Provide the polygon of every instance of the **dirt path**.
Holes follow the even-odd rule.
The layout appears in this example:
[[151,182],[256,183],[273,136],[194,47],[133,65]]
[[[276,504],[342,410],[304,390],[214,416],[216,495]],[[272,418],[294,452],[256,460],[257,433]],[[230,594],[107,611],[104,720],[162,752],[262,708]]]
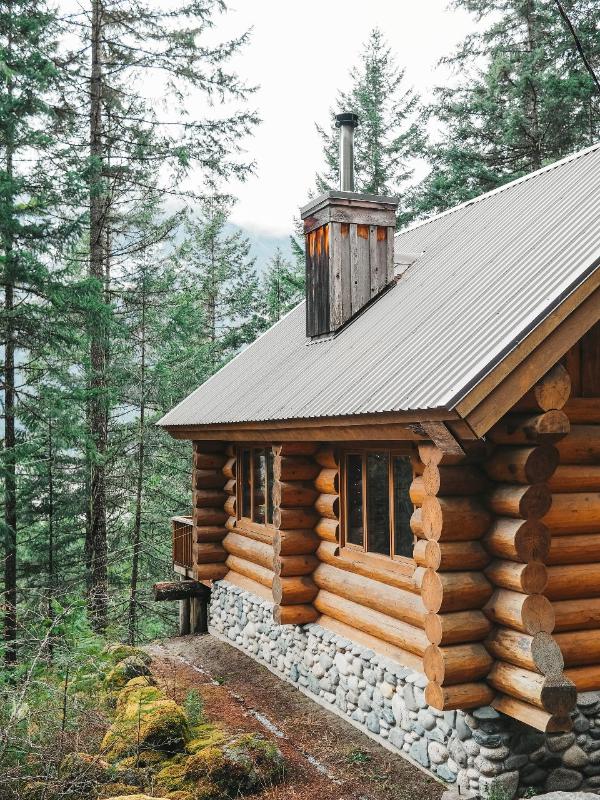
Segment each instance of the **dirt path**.
[[182,701],[189,689],[195,689],[203,697],[207,716],[221,721],[231,731],[258,731],[272,739],[282,751],[289,766],[287,783],[254,796],[263,800],[439,800],[444,789],[442,785],[399,756],[395,756],[337,716],[329,712],[234,648],[208,635],[177,638],[148,648],[155,660],[153,668],[175,699]]

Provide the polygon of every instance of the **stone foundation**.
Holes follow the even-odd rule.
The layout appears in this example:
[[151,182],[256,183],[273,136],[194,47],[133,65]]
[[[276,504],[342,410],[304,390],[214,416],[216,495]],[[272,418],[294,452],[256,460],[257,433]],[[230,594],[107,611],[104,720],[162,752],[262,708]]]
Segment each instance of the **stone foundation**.
[[597,791],[600,786],[600,693],[580,694],[572,733],[546,735],[502,715],[490,707],[483,707],[468,713],[459,711],[441,712],[427,705],[424,697],[425,677],[315,624],[300,626],[277,626],[273,620],[273,605],[231,584],[219,581],[214,585],[210,607],[210,628],[323,704],[446,783],[455,785],[461,792],[487,795],[492,785],[508,800],[519,794],[537,794],[543,791]]

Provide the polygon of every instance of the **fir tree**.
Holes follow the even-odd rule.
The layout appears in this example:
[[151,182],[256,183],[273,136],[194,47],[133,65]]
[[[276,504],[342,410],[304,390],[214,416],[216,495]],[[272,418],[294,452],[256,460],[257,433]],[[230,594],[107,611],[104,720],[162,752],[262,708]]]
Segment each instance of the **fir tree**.
[[261,280],[261,292],[265,305],[265,314],[266,322],[270,325],[277,321],[299,302],[303,299],[305,287],[304,264],[295,266],[283,256],[282,251],[278,247],[275,253],[268,263]]
[[[582,63],[555,5],[541,0],[500,0],[493,2],[478,0],[455,0],[454,6],[472,12],[479,22],[487,21],[487,26],[469,35],[455,53],[445,60],[459,77],[457,85],[441,87],[429,112],[442,130],[442,137],[427,150],[431,172],[414,196],[414,211],[418,214],[438,212],[527,173],[595,141],[600,133],[600,99],[592,79]],[[598,63],[600,52],[598,33],[600,8],[587,0],[574,0],[565,4],[576,26],[591,63]]]
[[341,111],[357,113],[360,123],[355,132],[355,191],[384,195],[398,194],[412,175],[412,159],[420,151],[421,135],[417,119],[418,97],[411,88],[405,88],[405,71],[398,66],[380,30],[374,28],[365,44],[358,65],[351,70],[352,87],[349,92],[339,92],[336,101],[336,110],[331,112],[330,125],[326,128],[316,127],[322,139],[327,170],[316,178],[318,192],[339,187],[339,132],[335,127],[335,114]]

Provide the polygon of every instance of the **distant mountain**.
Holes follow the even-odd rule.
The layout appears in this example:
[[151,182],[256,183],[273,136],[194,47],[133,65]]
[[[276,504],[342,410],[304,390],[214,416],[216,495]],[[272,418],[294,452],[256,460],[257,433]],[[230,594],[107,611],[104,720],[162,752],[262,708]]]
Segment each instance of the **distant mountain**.
[[251,244],[251,251],[252,255],[256,260],[256,267],[259,274],[264,270],[268,262],[273,256],[279,247],[286,259],[292,259],[292,254],[289,236],[274,236],[246,229],[240,226],[229,223],[226,227],[231,230],[239,230],[248,238]]

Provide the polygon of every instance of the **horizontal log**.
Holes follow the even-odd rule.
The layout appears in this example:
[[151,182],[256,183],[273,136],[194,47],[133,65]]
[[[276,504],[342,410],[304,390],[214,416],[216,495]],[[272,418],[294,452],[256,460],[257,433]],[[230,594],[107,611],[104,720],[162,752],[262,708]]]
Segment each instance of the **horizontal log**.
[[490,558],[487,552],[478,541],[456,542],[441,542],[425,540],[418,540],[414,548],[413,557],[417,564],[440,572],[474,570],[481,569],[489,563]]
[[528,670],[496,660],[487,676],[488,683],[499,691],[543,709],[553,715],[560,716],[568,715],[575,705],[577,696],[575,686],[566,678],[550,676],[546,677]]
[[317,451],[318,446],[315,442],[307,441],[288,441],[276,445],[273,447],[273,451],[276,456],[305,456],[312,455]]
[[275,556],[272,546],[267,544],[237,533],[229,532],[223,541],[223,547],[230,554],[259,565],[273,572],[273,564]]
[[318,588],[309,576],[302,576],[288,577],[274,576],[272,585],[273,589],[273,597],[276,603],[282,606],[308,604],[312,602],[318,593]]
[[194,556],[196,564],[205,564],[223,562],[227,559],[227,553],[221,543],[213,542],[197,543],[194,548]]
[[323,468],[316,477],[315,482],[315,488],[322,494],[339,494],[339,470],[336,468]]
[[562,409],[568,400],[571,392],[571,380],[569,374],[563,365],[558,363],[527,393],[516,403],[514,408],[518,410],[537,411],[548,411],[556,409]]
[[[564,658],[564,662],[567,667],[571,667],[595,664],[600,672],[600,628],[594,630],[570,631],[566,632],[554,633],[553,635],[557,645],[560,649]],[[598,681],[600,684],[600,675]]]
[[546,482],[558,466],[559,458],[558,450],[553,445],[539,445],[532,447],[497,447],[492,454],[483,464],[487,475],[494,481],[507,483],[530,484]]
[[225,577],[226,582],[239,587],[261,599],[271,603],[273,602],[272,592],[270,588],[268,588],[245,576],[229,570]]
[[273,500],[274,504],[291,508],[299,508],[308,506],[312,506],[318,496],[318,492],[315,489],[312,483],[299,481],[282,481],[276,480],[273,489]]
[[485,475],[477,465],[454,465],[454,466],[430,464],[425,467],[423,474],[424,492],[429,495],[452,496],[467,496],[482,493],[487,487],[488,481]]
[[196,470],[221,470],[226,462],[227,458],[224,453],[196,453],[193,458],[193,465]]
[[314,607],[321,613],[334,618],[418,655],[422,656],[429,643],[424,633],[421,629],[382,613],[368,608],[321,589],[314,600]]
[[598,464],[600,461],[600,424],[593,425],[582,425],[572,424],[570,433],[560,440],[556,445],[559,452],[561,464]]
[[195,527],[219,526],[224,525],[227,520],[228,515],[223,508],[195,508],[193,511],[193,523]]
[[161,582],[155,583],[153,587],[154,601],[171,601],[187,599],[197,597],[206,600],[210,599],[210,589],[206,586],[198,581],[190,580],[167,582]]
[[222,467],[222,472],[225,477],[229,479],[236,479],[237,462],[236,458],[232,457],[227,459],[224,463]]
[[540,562],[531,561],[526,564],[504,560],[494,560],[485,570],[485,574],[493,586],[530,595],[542,593],[548,580],[546,566]]
[[303,508],[285,508],[275,507],[273,514],[273,522],[276,528],[289,530],[294,529],[305,529],[314,527],[319,517],[316,512],[311,509]]
[[574,493],[554,494],[552,500],[552,506],[542,520],[554,535],[560,535],[590,533],[600,532],[600,493]]
[[227,494],[232,495],[236,495],[236,485],[237,487],[236,479],[229,479],[224,486],[224,490]]
[[314,506],[320,517],[324,517],[335,520],[339,520],[340,510],[340,503],[338,495],[330,494],[321,494],[316,499]]
[[414,654],[358,629],[321,613],[317,621],[320,626],[340,636],[375,652],[418,673],[422,673],[422,658]]
[[600,397],[570,397],[565,406],[564,410],[572,423],[600,423]]
[[422,476],[417,476],[412,481],[409,488],[409,496],[412,503],[417,506],[421,506],[426,493],[425,490],[424,481]]
[[201,527],[194,528],[195,541],[198,543],[215,542],[221,542],[227,533],[227,528],[220,526],[205,526]]
[[303,605],[274,606],[273,615],[274,620],[277,625],[301,625],[315,622],[319,615],[313,605],[309,604],[301,604]]
[[460,464],[467,460],[466,454],[451,454],[445,452],[430,442],[418,442],[417,446],[419,458],[425,467],[430,464],[437,465],[443,464],[448,465]]
[[227,498],[223,506],[225,513],[229,516],[236,516],[236,495],[231,495],[226,497]]
[[547,567],[548,575],[548,582],[544,593],[551,601],[584,598],[600,597],[600,562],[586,564],[576,564],[560,566],[551,566]]
[[552,634],[541,632],[531,635],[516,631],[503,627],[496,627],[486,642],[486,646],[491,655],[498,660],[528,669],[541,674],[558,676],[562,674],[565,662],[559,646]]
[[428,612],[425,618],[424,629],[429,641],[433,644],[446,646],[476,641],[483,641],[492,629],[491,623],[480,610],[472,609],[472,610],[439,614]]
[[221,441],[210,441],[194,440],[192,449],[194,458],[197,454],[208,453],[206,454],[215,453],[222,453],[226,451],[227,445]]
[[584,465],[572,464],[559,465],[559,466],[548,481],[548,486],[552,492],[561,493],[586,492],[600,492],[600,464],[588,464]]
[[551,602],[543,595],[528,595],[504,589],[500,589],[495,591],[483,610],[487,617],[494,622],[532,635],[542,631],[548,633],[553,631],[555,623],[555,614]]
[[600,597],[598,598],[591,598],[557,601],[552,604],[555,616],[555,632],[596,629],[600,629]]
[[466,497],[444,498],[427,496],[422,503],[422,521],[424,534],[426,538],[434,540],[453,541],[465,541],[480,538],[487,530],[491,521],[491,516],[478,499]]
[[528,486],[498,486],[488,494],[488,506],[496,515],[527,519],[540,519],[548,512],[552,503],[552,494],[545,483]]
[[570,732],[572,725],[570,716],[557,717],[530,704],[506,695],[498,694],[491,703],[496,710],[508,716],[545,733]]
[[283,481],[312,480],[317,476],[320,471],[320,467],[312,458],[292,457],[282,457],[274,459],[274,479]]
[[285,577],[311,574],[319,564],[319,560],[315,556],[308,554],[299,554],[295,555],[274,556],[273,567],[275,574]]
[[307,554],[314,553],[320,543],[320,539],[313,530],[309,529],[306,530],[299,529],[290,531],[280,530],[276,530],[273,536],[273,548],[275,555],[280,556]]
[[320,588],[374,610],[382,612],[421,628],[424,624],[426,611],[420,596],[405,590],[383,584],[378,581],[354,573],[348,572],[326,563],[321,563],[314,572],[313,579],[316,585]]
[[243,522],[238,522],[235,517],[229,517],[226,523],[226,529],[241,536],[245,539],[253,540],[269,546],[271,548],[273,548],[273,544],[275,532],[272,528],[261,525],[250,525],[246,526]]
[[195,490],[206,489],[221,489],[224,485],[226,479],[221,470],[217,471],[213,470],[194,470],[193,475],[193,487]]
[[339,541],[339,520],[332,520],[324,517],[319,519],[315,526],[315,531],[319,538],[325,541],[334,543]]
[[331,447],[325,447],[320,449],[316,452],[314,457],[316,462],[321,466],[326,468],[337,469],[339,465],[339,458],[335,449]]
[[204,581],[209,580],[214,581],[223,579],[226,575],[228,571],[227,562],[223,563],[195,564],[193,570],[194,576],[199,581]]
[[443,647],[431,644],[426,650],[423,656],[423,663],[426,676],[429,680],[441,686],[453,685],[472,681],[486,676],[492,664],[493,660],[483,644],[475,643],[469,643]]
[[272,587],[275,576],[271,570],[240,557],[230,554],[225,562],[228,568],[234,572],[247,577],[268,588]]
[[208,489],[198,489],[193,492],[194,505],[199,508],[204,507],[211,508],[218,507],[216,508],[222,507],[228,497],[227,492]]
[[551,542],[551,535],[547,527],[540,520],[525,520],[501,517],[496,519],[483,541],[488,552],[498,558],[522,562],[535,561],[545,562],[550,550]]
[[531,443],[552,444],[563,438],[570,430],[570,424],[569,417],[561,410],[552,410],[541,414],[529,415],[507,415],[489,431],[488,437],[493,443],[501,445],[523,445]]
[[596,534],[587,534],[568,536],[554,536],[551,542],[549,554],[547,560],[547,565],[576,564],[595,562],[600,562],[600,533]]
[[429,569],[424,574],[421,593],[426,609],[434,613],[466,610],[470,609],[481,608],[492,595],[493,587],[484,575],[480,572],[468,572],[438,573]]
[[481,681],[442,687],[431,681],[425,689],[425,700],[431,706],[441,711],[446,711],[459,709],[464,710],[489,705],[496,694],[485,682]]
[[597,664],[590,666],[585,666],[569,668],[565,672],[565,677],[571,681],[575,686],[578,692],[583,692],[596,691],[600,690],[600,671]]
[[420,595],[420,588],[416,584],[414,577],[415,569],[410,563],[406,564],[389,560],[371,557],[357,552],[345,551],[341,555],[339,548],[334,543],[322,542],[317,551],[317,556],[321,562],[332,565],[342,570],[369,578],[375,581]]

